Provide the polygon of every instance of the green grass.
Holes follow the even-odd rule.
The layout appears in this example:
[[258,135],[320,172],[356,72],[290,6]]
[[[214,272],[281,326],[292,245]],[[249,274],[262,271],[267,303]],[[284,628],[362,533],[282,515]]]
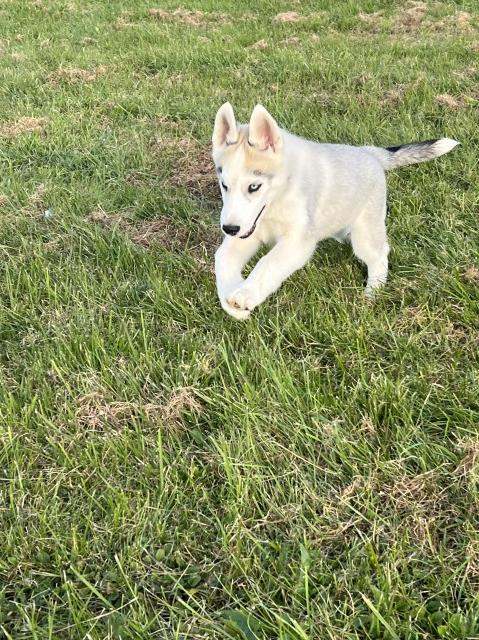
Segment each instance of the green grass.
[[[0,199],[2,212],[0,246],[0,637],[7,639],[243,639],[313,640],[479,638],[478,204],[477,50],[478,16],[476,1],[415,3],[306,1],[302,3],[198,0],[186,6],[205,13],[148,14],[151,7],[173,12],[174,2],[111,0],[5,0],[0,6]],[[256,102],[263,102],[283,126],[299,134],[321,140],[385,145],[449,135],[464,143],[445,158],[389,175],[391,280],[372,305],[363,300],[364,271],[347,247],[323,242],[311,264],[293,277],[245,323],[235,322],[219,308],[212,270],[220,198],[207,157],[215,110],[228,98],[244,122]],[[298,11],[304,19],[283,24],[272,20],[281,11]],[[267,48],[250,47],[264,38]]]

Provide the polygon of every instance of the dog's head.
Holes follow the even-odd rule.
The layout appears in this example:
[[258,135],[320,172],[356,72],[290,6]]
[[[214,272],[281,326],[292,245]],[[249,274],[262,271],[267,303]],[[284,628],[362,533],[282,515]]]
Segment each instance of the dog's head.
[[257,104],[253,111],[248,125],[238,125],[231,104],[227,102],[221,106],[216,115],[212,140],[214,160],[220,184],[223,201],[220,225],[225,233],[244,239],[252,235],[259,224],[263,213],[271,202],[277,190],[278,176],[282,165],[283,153],[283,142],[282,133],[276,122],[264,107]]

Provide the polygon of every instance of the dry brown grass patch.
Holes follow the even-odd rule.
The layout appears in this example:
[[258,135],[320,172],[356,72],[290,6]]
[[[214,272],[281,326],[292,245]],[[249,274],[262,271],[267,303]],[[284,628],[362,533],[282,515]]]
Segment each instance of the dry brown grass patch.
[[429,9],[439,6],[442,3],[436,2],[429,3],[418,0],[411,0],[406,7],[398,11],[393,20],[393,32],[398,33],[402,33],[413,34],[423,29],[440,34],[449,34],[454,36],[458,34],[469,35],[475,33],[477,29],[472,15],[465,11],[457,11],[439,20],[435,20],[428,16]]
[[136,23],[131,22],[125,17],[120,15],[112,25],[114,30],[121,30],[127,28],[138,26],[138,24]]
[[264,39],[262,39],[251,45],[250,46],[249,48],[251,49],[258,50],[263,50],[267,48],[269,46],[266,40]]
[[432,30],[444,33],[447,32],[454,34],[470,35],[476,32],[477,29],[473,23],[473,17],[470,13],[463,11],[459,11],[441,20],[431,22],[429,26]]
[[27,57],[24,53],[18,52],[13,52],[11,55],[12,62],[13,61],[17,63],[21,63],[24,62],[27,58]]
[[399,11],[395,18],[394,25],[395,30],[408,33],[415,32],[420,28],[426,16],[428,9],[427,3],[420,0],[414,0],[409,2],[407,7]]
[[435,99],[437,103],[448,108],[455,109],[461,107],[461,100],[449,94],[446,93],[435,96]]
[[192,413],[199,414],[203,411],[203,407],[194,394],[192,388],[188,387],[183,387],[174,391],[170,396],[167,402],[162,406],[162,416],[164,421],[169,424],[176,424],[184,413],[187,411]]
[[48,123],[48,119],[41,117],[42,118],[32,117],[23,117],[13,122],[0,124],[0,137],[12,138],[26,133],[37,132],[44,132]]
[[469,479],[473,477],[479,477],[479,440],[465,440],[458,444],[462,454],[462,459],[455,471],[455,475],[465,479]]
[[120,431],[142,416],[153,422],[162,422],[166,427],[177,428],[181,423],[181,417],[187,412],[198,414],[202,411],[202,406],[195,396],[191,388],[180,388],[172,393],[166,403],[151,402],[143,403],[136,401],[110,401],[103,390],[96,390],[82,396],[78,399],[75,417],[79,425],[90,431],[102,431],[109,430]]
[[397,86],[387,90],[379,100],[379,104],[382,106],[394,107],[400,104],[403,98],[406,89],[405,85],[397,85]]
[[193,234],[186,226],[180,224],[165,216],[161,216],[151,220],[132,220],[117,214],[107,214],[103,209],[97,209],[88,215],[87,220],[106,230],[116,229],[127,236],[133,243],[146,249],[160,245],[171,251],[179,253],[188,250],[198,259],[203,261],[211,256],[218,244],[219,235],[218,230],[198,224]]
[[475,267],[476,266],[471,266],[466,269],[464,273],[464,279],[469,282],[474,283],[479,283],[479,268]]
[[376,12],[368,13],[360,12],[358,15],[359,20],[363,23],[369,33],[378,33],[383,23],[384,18],[383,11],[378,11]]
[[226,14],[217,12],[208,12],[180,7],[172,11],[159,8],[151,8],[146,13],[153,19],[163,22],[175,23],[185,25],[199,27],[214,23],[219,23],[224,24],[228,22],[228,17]]
[[286,12],[279,13],[273,18],[273,22],[280,23],[286,23],[297,22],[301,21],[305,19],[305,17],[295,11],[288,11]]
[[300,42],[300,38],[296,36],[291,36],[287,38],[282,40],[281,40],[279,44],[288,46],[297,44]]
[[49,81],[54,84],[61,83],[92,82],[96,80],[107,73],[107,69],[104,65],[90,70],[76,68],[61,68],[49,75]]
[[190,138],[182,137],[165,132],[154,140],[152,144],[152,151],[154,156],[166,156],[174,159],[170,182],[174,186],[186,188],[189,193],[194,197],[214,199],[218,197],[219,189],[214,167],[209,148],[203,147]]

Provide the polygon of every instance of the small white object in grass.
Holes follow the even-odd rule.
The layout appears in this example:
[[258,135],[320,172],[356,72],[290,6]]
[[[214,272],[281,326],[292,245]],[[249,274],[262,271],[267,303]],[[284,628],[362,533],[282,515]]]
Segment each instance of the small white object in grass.
[[43,214],[43,219],[45,220],[50,219],[53,215],[53,210],[49,208],[50,209],[45,210]]

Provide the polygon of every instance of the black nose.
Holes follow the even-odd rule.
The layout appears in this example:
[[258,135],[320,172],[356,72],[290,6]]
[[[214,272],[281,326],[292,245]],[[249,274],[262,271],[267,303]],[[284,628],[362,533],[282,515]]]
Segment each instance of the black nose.
[[234,225],[223,225],[222,229],[225,233],[233,236],[237,234],[240,229],[240,226]]

